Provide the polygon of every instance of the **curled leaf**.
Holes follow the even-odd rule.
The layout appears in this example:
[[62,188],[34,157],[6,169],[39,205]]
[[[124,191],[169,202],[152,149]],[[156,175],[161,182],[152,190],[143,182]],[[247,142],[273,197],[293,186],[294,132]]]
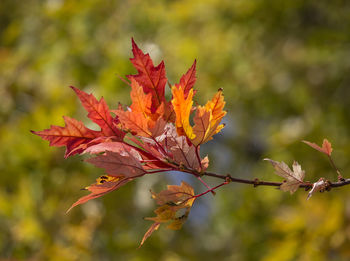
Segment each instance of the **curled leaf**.
[[183,224],[187,219],[191,208],[195,200],[194,190],[190,185],[183,181],[180,186],[174,185],[168,185],[166,190],[164,190],[157,194],[152,192],[152,198],[156,200],[157,204],[161,206],[154,211],[156,213],[157,217],[145,218],[147,220],[155,221],[154,222],[145,234],[140,245],[141,246],[145,241],[153,232],[159,228],[160,224],[165,223],[170,223],[167,227],[168,229],[177,230],[181,228]]
[[319,151],[329,156],[331,156],[331,154],[333,150],[330,142],[326,139],[324,139],[321,147],[315,143],[312,143],[308,141],[303,140],[302,142]]
[[309,199],[309,197],[310,199],[312,195],[316,192],[325,190],[327,186],[327,182],[323,179],[325,178],[320,178],[317,182],[313,183],[313,184],[312,188],[308,194],[307,199],[308,201]]

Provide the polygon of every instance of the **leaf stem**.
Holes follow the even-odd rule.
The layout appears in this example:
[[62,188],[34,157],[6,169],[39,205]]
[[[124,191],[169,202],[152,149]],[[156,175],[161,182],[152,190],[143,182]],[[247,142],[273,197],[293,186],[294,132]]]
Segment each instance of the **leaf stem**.
[[199,147],[200,149],[199,145],[198,145],[195,150],[197,159],[200,167],[201,172],[202,170],[202,166],[200,157],[199,152]]
[[220,187],[229,183],[231,182],[226,181],[222,183],[204,192],[194,196],[194,198],[198,198],[210,192],[214,192],[214,190]]
[[340,171],[336,166],[331,156],[332,155],[327,155],[329,160],[331,164],[331,165],[338,175],[338,181],[344,181],[344,178],[342,176]]
[[[199,176],[197,176],[197,178],[204,186],[210,190],[213,189]],[[214,197],[216,195],[215,191],[211,191]]]

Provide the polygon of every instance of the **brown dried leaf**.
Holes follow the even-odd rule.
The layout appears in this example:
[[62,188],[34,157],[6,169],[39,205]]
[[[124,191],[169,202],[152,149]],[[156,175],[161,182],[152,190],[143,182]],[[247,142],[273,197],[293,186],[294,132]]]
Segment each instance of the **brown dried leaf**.
[[305,176],[305,171],[302,170],[300,164],[295,161],[294,162],[292,166],[293,170],[291,170],[288,166],[288,165],[283,162],[280,162],[274,161],[270,159],[263,159],[267,161],[268,161],[272,164],[275,169],[275,173],[280,176],[286,179],[284,183],[279,188],[283,191],[290,191],[291,194],[295,192],[303,182],[303,180]]

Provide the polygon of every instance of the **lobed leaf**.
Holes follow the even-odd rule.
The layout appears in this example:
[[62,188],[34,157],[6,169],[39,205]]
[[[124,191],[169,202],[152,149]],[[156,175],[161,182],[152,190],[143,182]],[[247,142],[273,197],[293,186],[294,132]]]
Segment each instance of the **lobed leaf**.
[[292,167],[293,171],[288,167],[288,165],[283,162],[280,162],[274,161],[270,159],[263,159],[267,161],[268,161],[272,164],[275,169],[275,173],[280,176],[286,179],[279,188],[283,191],[288,191],[292,194],[296,191],[303,182],[303,180],[305,176],[305,171],[302,170],[300,164],[298,164],[295,160]]
[[123,175],[128,178],[138,177],[142,175],[146,174],[146,172],[143,168],[141,164],[139,159],[134,156],[136,152],[132,153],[124,144],[124,153],[119,153],[108,151],[105,153],[92,158],[85,160],[88,162],[96,166],[97,167],[105,169],[106,173],[113,175]]
[[[190,90],[194,88],[193,87],[196,81],[196,59],[188,71],[181,77],[180,82],[179,84],[175,84],[176,88],[178,88],[182,87],[184,91],[184,95],[186,99]],[[194,93],[195,95],[195,90]]]
[[193,90],[191,89],[188,94],[188,95],[185,99],[185,96],[184,89],[180,86],[179,88],[173,87],[172,88],[172,94],[173,96],[172,103],[176,117],[176,123],[175,121],[177,132],[180,136],[185,135],[190,139],[196,138],[195,137],[189,120],[192,108],[193,101],[192,100],[193,94]]
[[65,126],[63,127],[51,125],[52,128],[41,131],[32,131],[32,133],[37,135],[44,139],[49,141],[49,146],[66,146],[66,150],[65,157],[78,153],[78,151],[71,153],[74,149],[82,144],[86,144],[96,138],[101,136],[101,132],[95,131],[88,128],[81,122],[67,116],[63,116],[65,124]]
[[308,141],[303,140],[302,142],[303,142],[313,148],[329,156],[331,156],[332,150],[333,150],[330,142],[326,139],[324,139],[321,147],[315,143],[312,143]]
[[95,98],[93,94],[88,94],[72,86],[70,86],[75,92],[81,101],[82,105],[86,109],[88,113],[88,117],[94,122],[99,125],[104,136],[116,136],[122,138],[124,137],[124,133],[120,130],[115,127],[114,121],[110,113],[108,106],[103,97],[99,101]]
[[114,111],[113,111],[118,117],[124,129],[130,131],[132,134],[145,137],[151,137],[151,132],[149,129],[149,119],[145,118],[143,114],[144,113],[139,112],[125,111],[120,110],[116,110]]
[[151,111],[155,112],[157,109],[165,99],[164,95],[165,91],[165,86],[167,81],[164,63],[163,61],[157,66],[155,67],[152,60],[148,54],[144,54],[141,49],[140,49],[132,38],[132,50],[134,57],[130,59],[135,68],[137,69],[138,73],[137,75],[129,75],[127,76],[130,80],[133,79],[137,81],[143,88],[143,89],[146,94],[151,93],[152,97],[152,102]]
[[88,195],[82,197],[74,203],[72,205],[67,211],[67,213],[76,206],[85,203],[90,200],[93,199],[100,197],[106,194],[119,188],[127,183],[133,179],[127,179],[122,175],[110,176],[112,175],[104,175],[95,180],[97,181],[97,182],[85,188],[85,189],[90,191],[91,193]]
[[227,112],[223,110],[225,103],[224,98],[222,94],[222,90],[219,90],[214,96],[204,107],[198,106],[196,114],[193,120],[195,124],[193,130],[195,137],[191,142],[196,146],[205,143],[212,139],[212,136],[216,134],[221,131],[224,126],[223,124],[219,125],[222,119],[226,114]]

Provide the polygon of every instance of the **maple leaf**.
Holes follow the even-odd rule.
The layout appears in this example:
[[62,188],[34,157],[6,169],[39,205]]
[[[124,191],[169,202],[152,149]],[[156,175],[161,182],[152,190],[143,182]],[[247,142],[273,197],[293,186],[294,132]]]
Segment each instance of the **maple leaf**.
[[72,152],[74,149],[82,144],[86,144],[98,137],[102,135],[101,132],[95,131],[88,128],[81,122],[67,116],[63,116],[65,124],[65,126],[63,127],[51,125],[50,129],[46,129],[42,131],[31,131],[32,133],[37,135],[44,139],[49,141],[49,146],[66,146],[66,150],[65,157],[78,153],[78,151]]
[[288,166],[288,165],[283,162],[279,162],[269,159],[263,159],[270,162],[275,169],[275,173],[280,176],[286,179],[287,180],[281,184],[280,189],[283,191],[288,191],[292,194],[296,191],[303,182],[303,180],[305,176],[305,171],[302,170],[300,164],[298,164],[295,160],[292,166],[293,170],[293,172]]
[[222,94],[222,90],[219,90],[214,96],[204,107],[200,106],[198,108],[195,116],[193,120],[195,124],[193,128],[193,132],[196,138],[192,139],[192,143],[196,146],[207,142],[212,139],[212,136],[218,133],[224,128],[224,124],[219,125],[222,119],[226,114],[227,112],[223,110],[225,105],[224,98]]
[[156,126],[158,121],[164,113],[164,103],[161,104],[153,114],[151,111],[151,94],[145,94],[142,87],[132,78],[131,83],[132,90],[130,95],[132,100],[132,104],[127,112],[121,109],[113,110],[113,111],[118,117],[124,129],[131,131],[135,135],[146,137],[154,137],[154,127],[159,128],[159,126]]
[[132,89],[130,93],[130,95],[132,102],[130,108],[132,112],[139,112],[143,114],[145,118],[148,118],[152,113],[151,114],[152,97],[151,93],[145,94],[142,87],[138,83],[134,78],[131,78],[131,85]]
[[193,89],[190,90],[186,98],[185,99],[185,95],[183,87],[181,86],[178,88],[174,87],[172,87],[172,94],[173,96],[172,103],[176,117],[176,122],[175,122],[178,134],[181,136],[182,135],[186,135],[189,139],[193,139],[195,136],[193,133],[192,127],[191,127],[189,119],[191,113],[193,101],[192,102],[193,94]]
[[64,116],[65,126],[63,127],[50,125],[52,128],[41,131],[31,131],[35,134],[50,142],[50,146],[66,146],[65,158],[75,154],[82,153],[85,149],[94,144],[112,140],[123,140],[125,133],[116,127],[118,120],[112,118],[107,104],[102,97],[99,102],[92,94],[88,94],[72,86],[70,87],[76,92],[84,107],[88,112],[88,116],[90,119],[101,127],[101,131],[95,131],[88,128],[81,122],[74,119]]
[[167,124],[165,128],[164,133],[156,139],[166,148],[169,153],[168,155],[172,161],[176,163],[181,166],[181,165],[185,166],[190,169],[193,169],[199,171],[205,169],[206,161],[203,161],[203,166],[197,157],[196,148],[192,144],[187,142],[186,136],[179,136],[173,124]]
[[135,135],[137,135],[146,137],[150,137],[151,136],[151,132],[148,125],[149,123],[149,119],[144,117],[143,113],[139,112],[125,111],[120,110],[116,110],[114,111],[113,111],[118,117],[124,129],[128,130]]
[[324,139],[321,147],[314,143],[312,143],[308,141],[303,140],[302,142],[303,142],[313,148],[329,156],[331,156],[332,150],[333,150],[330,142],[326,139]]
[[141,49],[140,50],[133,38],[132,41],[132,50],[134,57],[130,59],[135,68],[137,69],[138,73],[137,75],[127,75],[128,79],[134,79],[142,86],[144,91],[146,94],[151,93],[152,95],[152,102],[151,111],[155,112],[157,109],[165,99],[164,94],[167,81],[164,63],[163,61],[157,66],[155,67],[152,60],[148,54],[144,54]]
[[[196,59],[188,71],[181,77],[180,82],[179,84],[175,84],[176,88],[180,88],[180,86],[182,87],[184,91],[184,95],[185,99],[186,99],[189,92],[193,87],[196,81]],[[195,90],[194,93],[195,95]]]
[[93,199],[100,197],[106,194],[119,188],[132,180],[132,179],[128,178],[128,179],[121,175],[111,176],[113,175],[104,175],[95,180],[97,182],[83,189],[88,190],[92,193],[88,195],[82,197],[74,203],[72,205],[67,211],[67,213],[73,208],[78,205],[85,203],[90,200]]
[[114,175],[123,175],[129,178],[139,177],[147,173],[142,166],[140,162],[140,158],[134,156],[137,151],[131,152],[125,145],[124,153],[119,153],[107,151],[105,153],[92,158],[87,159],[86,161],[98,167],[105,169],[107,174]]
[[192,108],[193,100],[192,102],[193,93],[193,89],[190,90],[187,97],[185,99],[185,93],[183,88],[181,86],[177,87],[172,88],[173,97],[172,102],[176,116],[176,122],[177,131],[179,135],[186,135],[191,141],[193,145],[198,146],[212,139],[212,136],[221,131],[224,126],[223,124],[219,125],[222,119],[226,115],[226,111],[223,110],[225,104],[223,95],[222,94],[222,90],[219,90],[210,101],[209,100],[205,106],[198,106],[196,113],[193,119],[195,124],[193,128],[190,124],[189,119]]
[[88,94],[83,91],[76,88],[72,86],[70,86],[75,92],[81,101],[83,106],[88,112],[88,117],[94,122],[99,125],[104,136],[116,136],[122,138],[124,137],[124,133],[120,130],[115,127],[114,121],[110,113],[108,106],[103,97],[99,101],[95,98],[93,94]]
[[180,186],[174,185],[168,185],[166,190],[164,190],[157,194],[152,192],[152,198],[156,200],[157,204],[161,206],[154,211],[158,216],[150,218],[144,218],[147,220],[155,221],[154,222],[145,234],[141,242],[140,247],[144,243],[147,238],[156,230],[159,228],[160,224],[165,223],[170,223],[167,227],[168,229],[177,230],[181,228],[183,224],[186,220],[189,214],[191,208],[196,198],[194,192],[193,188],[188,184],[186,182],[182,181]]

